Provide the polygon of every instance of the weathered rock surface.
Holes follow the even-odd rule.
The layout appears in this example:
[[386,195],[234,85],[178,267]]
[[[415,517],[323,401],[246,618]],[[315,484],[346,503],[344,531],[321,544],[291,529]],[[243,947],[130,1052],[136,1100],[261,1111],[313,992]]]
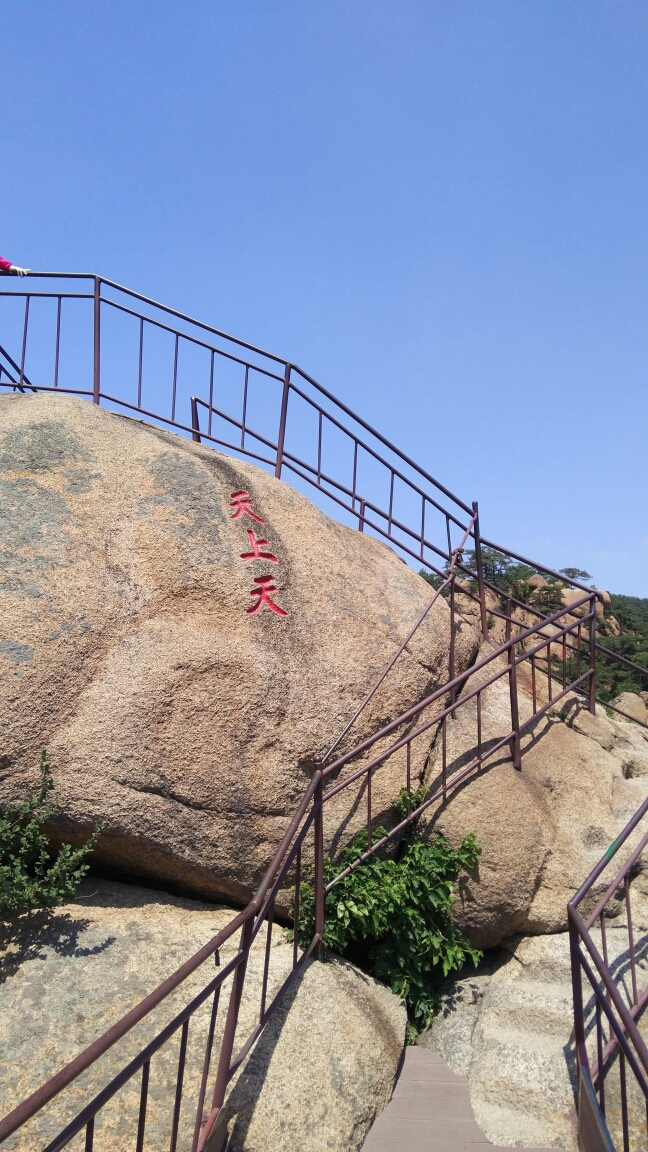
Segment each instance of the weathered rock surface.
[[[568,934],[513,939],[508,947],[487,955],[477,971],[445,984],[442,996],[442,1008],[430,1027],[417,1042],[440,1053],[458,1075],[468,1076],[471,1104],[477,1122],[492,1143],[520,1147],[540,1146],[576,1149],[575,1074],[571,977]],[[637,881],[633,883],[633,919],[638,947],[637,979],[640,993],[648,983],[647,910],[645,895],[636,892]],[[612,921],[606,931],[610,961],[622,989],[629,964],[627,932],[620,922]],[[606,1113],[616,1147],[622,1146],[618,1072],[614,1067],[606,1078]],[[629,1074],[632,1107],[637,1108],[637,1125],[630,1130],[645,1131],[645,1105]],[[593,1028],[593,1003],[586,998],[586,1026],[591,1059],[595,1060],[595,1032]],[[600,933],[591,933],[600,949]]]
[[648,710],[645,703],[639,694],[631,692],[623,692],[612,701],[614,705],[633,719],[638,721],[644,724],[648,723]]
[[[52,912],[20,917],[11,944],[0,955],[0,1115],[6,1113],[108,1028],[230,921],[233,911],[109,881],[86,879],[73,903]],[[388,1102],[404,1044],[406,1015],[403,1004],[385,987],[343,961],[308,963],[236,1078],[227,1101],[230,1152],[282,1152],[291,1147],[313,1152],[326,1148],[346,1152],[360,1148],[373,1119]],[[44,1111],[2,1146],[20,1152],[44,1146],[214,975],[213,960],[208,962]],[[152,1058],[146,1148],[158,1152],[169,1147],[179,1045],[178,1036]],[[139,1072],[102,1112],[96,1126],[95,1147],[115,1152],[131,1145],[137,1122],[141,1076]],[[189,1030],[179,1148],[183,1152],[190,1147],[211,1007],[211,999],[193,1016]],[[236,1046],[240,1047],[258,1021],[266,938],[265,929],[258,936],[249,959]],[[292,949],[276,926],[272,938],[268,999],[291,971]],[[230,987],[226,982],[217,1019],[215,1048],[218,1052]],[[236,937],[221,950],[222,966],[236,952]]]
[[[535,721],[523,739],[522,771],[513,770],[508,744],[454,792],[450,792],[446,802],[432,808],[421,823],[426,835],[439,831],[454,845],[473,830],[483,850],[477,869],[460,880],[454,918],[476,946],[490,949],[515,933],[555,933],[566,929],[566,904],[648,794],[648,732],[630,723],[608,721],[602,708],[592,717],[574,695],[559,701],[555,713]],[[455,720],[448,718],[445,729],[448,779],[477,756],[477,703],[475,699],[457,707]],[[484,750],[494,746],[511,731],[509,684],[506,676],[482,691],[481,724]],[[425,778],[435,790],[441,783],[443,741],[439,732]],[[524,676],[519,677],[520,721],[532,716],[532,704]],[[494,675],[492,665],[468,677],[464,695]],[[554,684],[555,696],[562,688]]]
[[[100,816],[108,822],[97,849],[98,862],[113,873],[148,878],[190,893],[246,901],[266,868],[307,786],[315,756],[324,752],[338,735],[428,602],[431,589],[385,545],[331,520],[291,487],[258,469],[164,431],[72,398],[31,394],[0,397],[0,802],[22,795],[34,781],[41,748],[49,746],[62,809],[59,834],[78,842]],[[341,748],[350,747],[448,679],[449,610],[441,598]],[[404,751],[374,780],[373,815],[384,822],[405,778]],[[366,819],[348,791],[327,806],[325,833],[350,836]],[[476,651],[477,635],[468,624],[457,628],[457,670],[466,667]],[[283,615],[260,603],[260,576],[271,577],[277,590],[269,595]],[[422,773],[431,740],[417,742],[413,773]]]

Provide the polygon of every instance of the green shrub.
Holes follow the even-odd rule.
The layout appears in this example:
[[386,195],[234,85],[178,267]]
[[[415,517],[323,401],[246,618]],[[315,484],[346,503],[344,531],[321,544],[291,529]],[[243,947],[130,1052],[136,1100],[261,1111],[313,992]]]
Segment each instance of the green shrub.
[[[404,832],[396,860],[375,855],[336,884],[325,897],[325,923],[324,942],[327,948],[347,958],[388,984],[407,1004],[411,1031],[418,1031],[429,1023],[438,1002],[437,990],[442,979],[470,959],[477,964],[481,956],[456,928],[451,919],[455,882],[460,870],[475,867],[481,851],[472,833],[454,850],[440,835],[427,842],[418,839],[412,827]],[[362,855],[367,847],[367,830],[360,832],[336,862],[324,861],[325,885]],[[299,940],[302,947],[308,946],[314,933],[314,891],[310,884],[301,885]],[[407,811],[407,793],[404,788],[394,806],[401,819]],[[412,796],[412,807],[418,806],[425,793],[425,789]],[[375,840],[386,833],[378,827],[373,834]]]
[[54,907],[71,898],[89,867],[85,859],[94,847],[105,823],[100,821],[88,841],[78,849],[74,849],[68,844],[63,844],[54,858],[50,853],[48,838],[41,832],[42,824],[57,812],[57,803],[50,798],[55,786],[47,753],[43,751],[40,764],[41,782],[39,793],[22,802],[11,802],[0,814],[0,918],[4,919],[32,908]]

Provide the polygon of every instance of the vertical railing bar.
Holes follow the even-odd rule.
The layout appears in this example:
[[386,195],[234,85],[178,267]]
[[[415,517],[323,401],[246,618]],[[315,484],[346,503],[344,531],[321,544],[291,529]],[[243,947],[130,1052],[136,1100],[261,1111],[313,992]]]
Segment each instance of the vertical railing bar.
[[388,531],[387,535],[391,537],[392,529],[393,503],[394,485],[395,475],[393,469],[391,471],[390,493],[389,502],[388,525]]
[[551,660],[551,642],[549,641],[547,645],[547,668],[548,690],[548,701],[552,702],[552,683]]
[[359,532],[364,532],[365,516],[365,506],[366,502],[363,498],[360,502],[360,512],[358,528]]
[[533,715],[535,715],[537,710],[537,700],[536,677],[536,662],[535,653],[532,653],[531,658],[531,667],[532,689],[532,699]]
[[605,1116],[605,1099],[604,1078],[603,1055],[603,1043],[601,1013],[601,1005],[598,995],[595,995],[596,1017],[597,1041],[597,1064],[598,1070],[599,1104],[602,1115]]
[[60,345],[61,308],[62,297],[58,295],[57,306],[57,317],[56,338],[55,357],[54,380],[54,388],[58,388],[59,365]]
[[179,334],[176,332],[175,338],[174,365],[172,395],[171,418],[173,422],[175,419],[176,396],[177,386],[177,374],[178,358]]
[[482,712],[481,691],[478,691],[476,699],[477,699],[477,732],[478,754],[478,758],[481,763],[482,753]]
[[322,410],[319,408],[318,423],[318,443],[317,466],[317,480],[318,486],[321,485],[321,471],[322,449],[322,427],[323,417]]
[[[600,915],[600,927],[602,942],[603,958],[606,967],[609,967],[608,960],[608,954],[604,912],[603,910]],[[611,1003],[611,999],[609,991],[606,988],[606,997],[609,1003]]]
[[212,349],[211,356],[210,376],[209,397],[208,435],[211,436],[212,428],[212,418],[213,396],[214,374],[214,363],[215,353]]
[[282,468],[286,426],[289,397],[291,372],[291,365],[286,363],[284,378],[277,445],[275,472],[276,478],[280,479]]
[[636,970],[636,961],[633,932],[630,902],[630,886],[629,875],[625,876],[625,896],[630,956],[632,985],[633,993],[633,1004],[636,1005],[638,1001]]
[[596,706],[596,621],[595,613],[596,599],[594,594],[590,600],[590,606],[589,647],[590,647],[589,658],[590,675],[589,680],[589,710],[591,714],[595,714]]
[[295,900],[294,904],[293,917],[293,969],[296,968],[299,943],[300,896],[301,874],[301,841],[298,846],[296,861]]
[[353,464],[352,487],[352,511],[355,512],[356,493],[357,475],[358,440],[354,437],[354,457]]
[[229,1076],[230,1066],[238,1018],[238,1014],[242,995],[253,928],[253,921],[251,917],[243,924],[239,949],[243,954],[243,958],[236,968],[233,977],[232,986],[223,1036],[212,1101],[212,1112],[218,1112],[223,1104]]
[[371,796],[372,774],[371,767],[367,774],[367,847],[370,848],[372,844],[371,811]]
[[425,510],[426,498],[424,494],[422,494],[422,513],[421,517],[420,554],[420,558],[424,563],[424,551],[425,529]]
[[320,939],[317,950],[317,954],[320,959],[324,959],[325,953],[323,940],[325,929],[324,863],[323,795],[323,785],[321,775],[313,797],[313,804],[315,809],[314,826],[314,876],[315,898],[315,930]]
[[275,901],[273,900],[267,916],[267,933],[263,976],[260,1014],[259,1023],[262,1023],[265,1012],[270,956],[271,943]]
[[[199,1095],[192,1143],[190,1152],[197,1152],[198,1143],[203,1122],[203,1111],[211,1061],[214,1034],[220,995],[220,984],[215,990],[213,999],[211,1017],[205,1054]],[[219,955],[216,951],[215,957],[217,965],[219,962]],[[142,1152],[138,1147],[137,1152]]]
[[625,1054],[621,1048],[619,1048],[619,1067],[622,1114],[623,1144],[624,1152],[629,1152],[630,1148],[629,1139],[628,1110],[627,1105],[627,1090],[625,1060]]
[[100,329],[101,285],[101,281],[99,277],[94,277],[93,315],[93,402],[98,405],[100,404],[100,382],[101,378],[100,365]]
[[95,1117],[92,1117],[88,1122],[86,1126],[85,1152],[93,1152],[94,1134],[94,1129]]
[[475,560],[478,582],[478,589],[480,605],[480,615],[483,638],[488,641],[488,619],[486,607],[485,588],[481,547],[481,541],[479,523],[478,504],[475,500],[472,505],[474,518],[473,527],[473,535],[475,546]]
[[[249,365],[246,364],[245,370],[244,389],[242,413],[241,438],[241,449],[243,449],[245,440],[247,404],[248,391]],[[212,368],[213,366],[213,354],[212,352]]]
[[147,1060],[142,1068],[142,1080],[140,1096],[140,1102],[136,1146],[136,1152],[143,1152],[146,1122],[147,1102],[149,1080],[150,1064],[150,1060]]
[[446,513],[446,525],[447,537],[448,557],[449,562],[453,554],[452,553],[451,537],[450,522],[450,518]]
[[20,371],[19,380],[19,386],[22,386],[24,377],[24,371],[26,352],[30,298],[28,293],[25,298],[25,309],[23,335]]
[[142,393],[143,356],[144,317],[140,317],[139,351],[138,376],[138,392],[137,407],[141,409]]
[[[451,682],[454,681],[455,675],[455,577],[453,573],[450,585],[450,634],[449,657],[449,677]],[[451,705],[455,705],[456,693],[455,685],[451,689]],[[452,720],[456,719],[456,713],[453,708],[451,714]]]
[[443,796],[445,803],[445,772],[447,764],[447,739],[445,729],[445,722],[448,717],[444,717],[442,721],[442,774]]
[[582,625],[580,621],[578,625],[577,636],[577,679],[581,673],[581,643]]
[[566,677],[566,636],[563,632],[562,647],[562,689],[566,688],[567,684]]
[[509,684],[511,721],[512,729],[511,752],[513,765],[516,770],[521,770],[521,752],[518,697],[517,692],[517,672],[515,646],[514,638],[512,638],[512,601],[510,595],[507,599],[506,620],[506,642],[511,641],[508,652],[509,666]]
[[183,1022],[182,1030],[175,1100],[170,1146],[169,1152],[176,1152],[182,1097],[185,1064],[189,1024],[189,1018]]

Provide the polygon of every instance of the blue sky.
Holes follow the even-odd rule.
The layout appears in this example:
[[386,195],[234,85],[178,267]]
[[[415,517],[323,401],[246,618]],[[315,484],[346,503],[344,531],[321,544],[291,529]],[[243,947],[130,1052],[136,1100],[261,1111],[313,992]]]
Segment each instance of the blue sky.
[[0,254],[37,270],[94,270],[298,362],[465,500],[479,499],[483,534],[553,566],[584,566],[602,588],[648,596],[647,444],[648,300],[648,5],[594,0],[350,1],[241,0],[237,2],[8,2],[0,13],[3,67],[0,125],[2,160]]

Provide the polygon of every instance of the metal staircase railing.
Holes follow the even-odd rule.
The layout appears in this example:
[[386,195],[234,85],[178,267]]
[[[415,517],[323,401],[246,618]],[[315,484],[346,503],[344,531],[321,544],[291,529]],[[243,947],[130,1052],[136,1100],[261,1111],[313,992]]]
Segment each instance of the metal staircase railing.
[[[64,282],[52,291],[33,291],[28,287],[0,291],[0,388],[72,394],[117,411],[130,412],[263,465],[279,478],[286,473],[333,504],[363,531],[371,530],[399,552],[441,576],[442,583],[364,701],[316,767],[313,778],[254,899],[230,924],[162,985],[65,1068],[0,1121],[0,1144],[35,1117],[102,1054],[140,1025],[153,1023],[151,1013],[241,929],[239,949],[183,1010],[145,1042],[133,1060],[47,1145],[46,1152],[57,1152],[84,1130],[86,1152],[93,1149],[95,1124],[111,1101],[141,1072],[138,1118],[133,1137],[138,1152],[144,1148],[151,1058],[179,1038],[178,1066],[170,1124],[170,1152],[190,1121],[192,1152],[221,1146],[226,1089],[291,983],[299,976],[308,957],[321,951],[324,928],[324,817],[341,818],[334,800],[344,794],[349,814],[365,803],[368,846],[360,864],[468,777],[503,752],[521,769],[521,735],[561,699],[576,691],[584,691],[590,711],[595,711],[596,633],[596,592],[576,581],[565,581],[583,593],[576,603],[547,614],[509,597],[502,611],[487,605],[486,592],[502,592],[484,579],[481,546],[499,547],[481,539],[477,504],[464,503],[295,365],[95,275],[40,273],[31,277]],[[449,662],[447,682],[333,762],[332,756],[441,595],[449,596]],[[439,786],[381,839],[372,840],[376,823],[374,781],[386,764],[394,765],[412,796],[412,751],[419,738],[429,742],[438,735],[442,751]],[[291,974],[274,987],[271,960],[271,940],[278,893],[290,882],[295,892],[293,921],[297,928],[304,870],[313,870],[316,899],[315,935],[301,956],[295,939]],[[506,640],[458,676],[454,664],[457,581],[460,572],[475,581],[476,590],[458,589],[476,603],[482,636],[488,638],[488,612],[506,620]],[[233,1054],[249,952],[262,927],[267,932],[256,1026]],[[448,775],[446,740],[448,722],[474,701],[475,754]],[[482,693],[500,680],[508,685],[511,727],[496,740],[482,739]],[[187,1043],[190,1026],[202,1009],[210,1012],[202,1067],[190,1068]],[[196,396],[196,372],[183,375],[184,353],[202,356],[206,396]],[[520,720],[518,678],[520,667],[529,675],[531,714]],[[222,1036],[217,1040],[221,987],[232,982]],[[168,348],[148,362],[149,342],[162,335]],[[160,379],[169,367],[165,403],[149,382]],[[114,321],[131,326],[132,362],[124,357],[129,343]],[[70,357],[70,350],[86,338],[86,362]],[[475,571],[463,562],[467,542],[474,544]],[[67,281],[90,281],[91,291],[69,291]],[[210,1105],[206,1105],[210,1068],[218,1064]],[[525,627],[515,618],[516,606],[536,619]],[[552,576],[552,571],[499,548],[509,556]],[[8,344],[22,349],[15,360],[4,350]],[[187,1118],[187,1093],[196,1101]],[[546,690],[539,691],[538,676],[546,677]],[[485,673],[472,689],[470,678]]]

